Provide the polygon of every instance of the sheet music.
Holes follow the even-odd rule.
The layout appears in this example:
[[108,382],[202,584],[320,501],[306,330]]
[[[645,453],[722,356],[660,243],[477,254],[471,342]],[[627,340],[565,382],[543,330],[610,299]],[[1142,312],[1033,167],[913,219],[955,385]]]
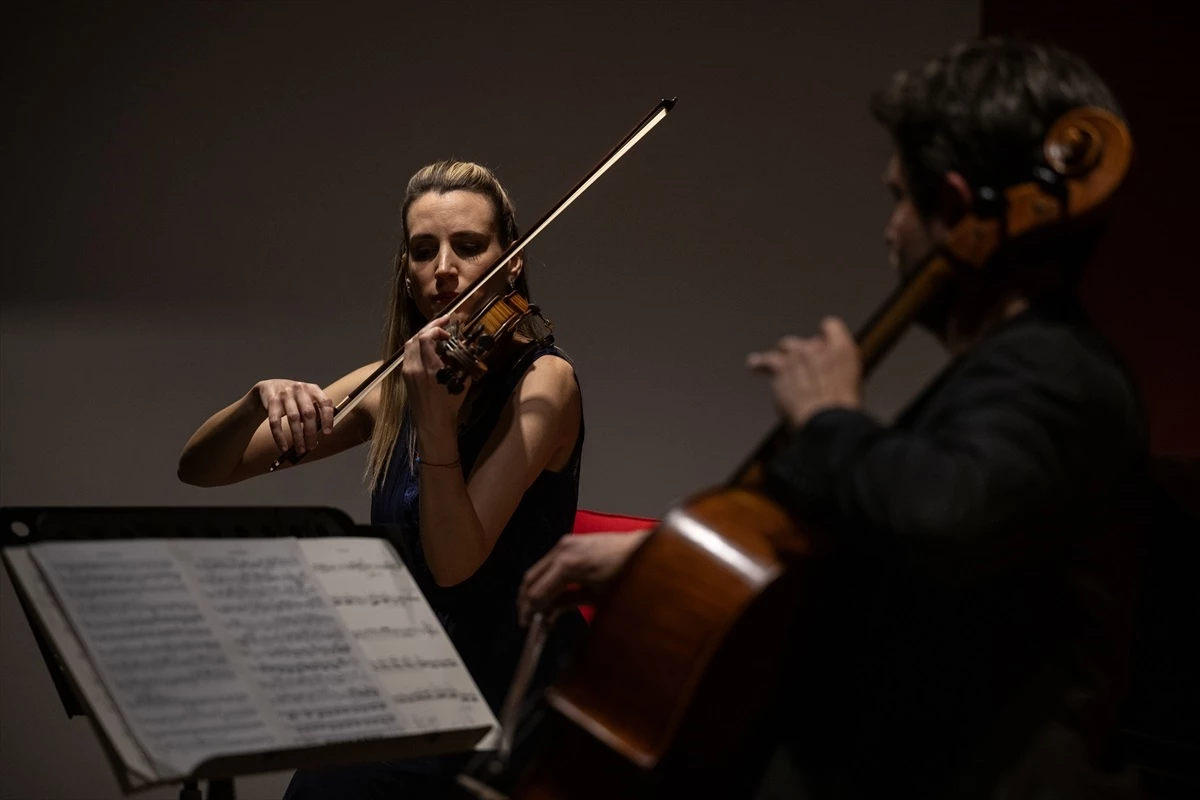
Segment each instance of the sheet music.
[[295,539],[266,540],[183,540],[173,543],[220,628],[228,632],[230,646],[254,688],[265,701],[282,741],[289,746],[403,733],[411,728],[401,711],[393,705],[342,622],[335,604],[322,589]]
[[412,577],[389,544],[381,539],[342,537],[300,540],[299,544],[317,577],[370,662],[380,684],[417,730],[430,731],[491,726],[493,735],[498,727],[493,715],[429,605],[423,599]]
[[342,624],[336,608],[318,585],[294,539],[142,540],[42,543],[31,549],[134,733],[161,778],[186,775],[206,759],[223,754],[256,752],[316,743],[403,734],[408,727]]
[[280,743],[240,679],[211,624],[194,597],[168,542],[146,539],[129,541],[75,542],[43,542],[30,548],[129,724],[161,778],[188,774],[192,765],[217,752],[274,746]]
[[135,788],[155,780],[155,772],[121,715],[106,687],[88,659],[82,643],[77,637],[50,589],[26,547],[14,547],[5,549],[5,557],[13,569],[60,657],[74,679],[75,685],[95,722],[104,730],[113,749],[122,762],[130,787]]
[[490,730],[491,738],[477,746],[490,746],[499,727],[443,629],[389,544],[373,537],[325,539],[155,539],[43,542],[29,547],[29,558],[44,577],[48,603],[61,605],[61,624],[79,645],[79,676],[91,671],[97,691],[106,698],[115,742],[127,733],[121,757],[161,781],[185,776],[209,758],[327,743],[435,732]]

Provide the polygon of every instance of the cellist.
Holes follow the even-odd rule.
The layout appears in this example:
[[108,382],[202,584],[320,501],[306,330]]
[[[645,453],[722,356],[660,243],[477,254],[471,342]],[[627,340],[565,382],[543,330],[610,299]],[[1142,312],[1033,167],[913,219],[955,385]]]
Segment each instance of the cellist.
[[[1137,389],[1121,361],[1086,317],[1076,290],[1098,237],[1091,229],[979,270],[959,269],[918,321],[944,344],[951,362],[893,424],[883,425],[863,409],[859,352],[844,322],[827,317],[816,336],[791,336],[747,358],[747,368],[766,377],[790,438],[766,468],[767,489],[778,502],[828,531],[836,543],[833,600],[822,607],[820,631],[796,651],[779,739],[782,770],[762,791],[794,780],[796,796],[813,799],[879,797],[1095,798],[1139,796],[1136,775],[1112,743],[1126,671],[1136,544],[1125,530],[1104,524],[1124,510],[1143,473],[1148,441]],[[1072,107],[1093,106],[1121,115],[1117,102],[1095,72],[1073,53],[1016,40],[990,39],[957,46],[916,73],[900,73],[873,99],[873,112],[895,145],[883,178],[896,203],[883,232],[892,266],[902,278],[922,262],[964,215],[979,210],[1007,186],[1029,181],[1042,164],[1041,148],[1049,126]],[[556,603],[572,583],[599,595],[646,533],[566,537],[525,574],[519,601],[523,619]]]

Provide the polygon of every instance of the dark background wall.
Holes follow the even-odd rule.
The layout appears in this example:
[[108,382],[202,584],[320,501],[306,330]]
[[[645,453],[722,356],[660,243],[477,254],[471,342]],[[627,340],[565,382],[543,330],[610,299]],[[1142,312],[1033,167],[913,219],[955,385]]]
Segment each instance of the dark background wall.
[[1134,676],[1122,724],[1126,748],[1142,767],[1145,786],[1151,797],[1195,796],[1200,789],[1196,752],[1200,744],[1200,666],[1192,639],[1200,623],[1200,593],[1194,567],[1200,557],[1200,426],[1195,413],[1200,404],[1200,334],[1195,306],[1200,294],[1200,264],[1194,234],[1200,214],[1200,164],[1191,156],[1193,132],[1200,123],[1200,88],[1196,81],[1195,42],[1181,6],[1126,0],[1057,0],[1053,4],[1020,0],[985,0],[982,7],[982,32],[1053,40],[1082,54],[1104,76],[1124,107],[1135,143],[1135,162],[1116,204],[1117,215],[1084,289],[1091,311],[1134,370],[1147,407],[1157,482],[1165,492],[1156,498],[1154,524],[1143,532],[1147,557],[1134,651]]
[[[540,238],[530,252],[533,291],[579,366],[588,424],[582,493],[584,507],[649,515],[726,475],[774,421],[762,382],[743,370],[744,355],[788,332],[808,332],[826,312],[860,323],[890,286],[880,233],[890,203],[878,180],[889,146],[866,112],[866,97],[898,67],[913,67],[982,29],[1053,36],[1085,53],[1111,82],[1130,113],[1139,156],[1102,268],[1088,290],[1095,309],[1144,381],[1158,453],[1194,455],[1199,447],[1193,315],[1196,257],[1186,234],[1197,210],[1188,147],[1198,104],[1186,100],[1184,27],[1149,3],[997,1],[813,1],[793,3],[234,3],[35,5],[11,16],[4,172],[8,197],[0,296],[0,504],[325,504],[366,521],[361,452],[224,489],[201,491],[175,481],[180,446],[203,419],[265,377],[296,377],[324,383],[377,356],[398,208],[407,176],[427,161],[451,155],[489,163],[508,185],[526,225],[536,219],[663,95],[680,97],[673,114]],[[0,581],[0,793],[5,798],[102,798],[119,794],[86,721],[64,719],[5,575]],[[868,404],[882,417],[893,415],[942,362],[931,342],[916,333],[905,340],[869,385]],[[286,774],[238,781],[242,797],[277,797]]]
[[986,0],[982,6],[982,32],[1052,40],[1081,54],[1104,77],[1124,107],[1135,144],[1135,160],[1128,179],[1116,201],[1117,215],[1084,289],[1091,311],[1134,369],[1148,408],[1155,454],[1162,457],[1200,459],[1200,428],[1195,415],[1200,403],[1200,335],[1196,307],[1200,292],[1200,263],[1194,233],[1200,214],[1200,166],[1192,155],[1194,132],[1200,125],[1200,88],[1197,84],[1195,43],[1191,28],[1183,22],[1183,7],[1167,3],[1124,0]]

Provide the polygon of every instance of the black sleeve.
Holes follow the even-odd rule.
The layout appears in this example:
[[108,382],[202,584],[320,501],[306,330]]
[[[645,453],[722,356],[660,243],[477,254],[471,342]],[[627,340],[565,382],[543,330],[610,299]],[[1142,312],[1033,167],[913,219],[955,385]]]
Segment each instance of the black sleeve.
[[780,501],[843,536],[861,537],[866,542],[894,539],[924,541],[971,541],[1018,529],[1023,519],[1043,519],[1046,511],[1109,485],[1134,456],[1138,433],[1135,400],[1121,370],[1065,331],[1036,329],[1009,333],[967,359],[939,398],[934,415],[915,430],[886,428],[862,412],[834,409],[819,413],[797,432],[766,467],[768,489]]

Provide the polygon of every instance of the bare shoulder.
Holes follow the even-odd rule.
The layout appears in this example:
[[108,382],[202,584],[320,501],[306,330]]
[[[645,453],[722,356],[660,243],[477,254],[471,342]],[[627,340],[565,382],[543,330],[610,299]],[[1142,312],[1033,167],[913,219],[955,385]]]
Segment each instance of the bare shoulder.
[[523,406],[531,403],[548,404],[557,411],[564,411],[578,404],[580,394],[573,367],[567,360],[555,355],[545,355],[536,359],[519,381],[514,396],[517,402]]
[[557,472],[565,468],[571,458],[582,423],[582,405],[580,392],[573,366],[565,359],[552,355],[545,355],[536,359],[520,380],[513,395],[510,411],[518,421],[517,428],[523,431],[523,435],[542,442],[553,448],[542,463],[542,468]]

